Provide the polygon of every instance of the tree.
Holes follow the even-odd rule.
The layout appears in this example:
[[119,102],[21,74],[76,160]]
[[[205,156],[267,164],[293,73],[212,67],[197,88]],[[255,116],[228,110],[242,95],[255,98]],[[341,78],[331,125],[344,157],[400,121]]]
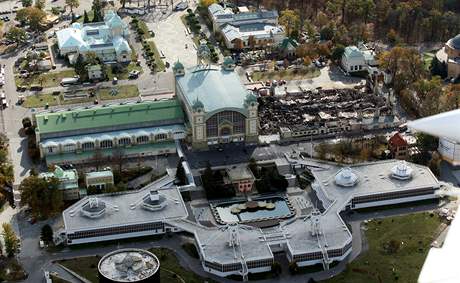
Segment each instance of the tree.
[[274,261],[271,266],[271,272],[275,274],[275,276],[277,276],[282,273],[282,268],[280,263],[276,261]]
[[33,0],[21,0],[22,6],[24,7],[28,7],[32,6]]
[[4,241],[6,253],[8,257],[13,257],[19,250],[19,240],[16,235],[10,223],[4,223],[2,224],[3,232],[4,233],[2,233]]
[[46,218],[59,212],[63,206],[62,192],[59,189],[59,180],[53,177],[45,179],[37,176],[29,176],[22,181],[19,187],[21,194],[21,205],[27,205],[29,206],[34,217],[39,217]]
[[439,61],[436,56],[434,56],[432,62],[431,60],[430,69],[429,67],[432,76],[439,76],[444,79],[445,78],[447,77],[447,65],[444,61],[442,62]]
[[81,4],[79,4],[79,0],[65,0],[65,4],[70,7],[70,10],[72,15],[74,14],[73,11],[74,8],[79,8],[77,7]]
[[441,108],[440,99],[443,93],[443,86],[440,77],[434,76],[429,80],[425,79],[421,79],[417,81],[412,85],[417,94],[417,99],[414,104],[414,108],[417,108],[420,115],[424,117],[436,114],[440,112]]
[[326,26],[320,30],[320,36],[321,40],[329,40],[333,39],[334,35],[334,29],[330,26]]
[[297,273],[299,269],[298,265],[296,261],[293,261],[289,262],[288,268],[290,273],[294,275],[295,274]]
[[187,184],[187,177],[185,171],[185,170],[182,164],[183,160],[183,158],[180,158],[177,166],[176,175],[176,179],[179,181],[179,185],[183,185]]
[[217,0],[200,0],[199,2],[199,6],[204,8],[208,8],[211,5],[217,3]]
[[400,94],[401,91],[406,88],[412,86],[412,84],[423,77],[425,73],[424,66],[420,55],[417,50],[411,48],[399,47],[395,47],[390,50],[382,53],[379,59],[380,65],[382,69],[387,70],[392,78],[391,84],[396,94]]
[[89,23],[90,21],[86,10],[84,10],[84,17],[83,21],[84,25],[85,23]]
[[35,7],[41,10],[45,7],[45,0],[35,0]]
[[81,81],[86,81],[88,77],[88,72],[87,72],[85,60],[82,54],[79,54],[75,62],[74,66],[76,74],[79,76]]
[[32,122],[30,117],[24,117],[22,120],[23,129],[24,128],[28,128],[32,126]]
[[295,10],[286,9],[281,12],[281,17],[280,15],[279,22],[280,24],[285,27],[287,36],[291,36],[292,30],[298,30],[300,26],[300,19],[298,14]]
[[26,43],[26,33],[24,29],[18,27],[12,26],[6,34],[5,37],[9,40],[18,44],[19,45],[24,43],[25,41]]
[[29,24],[31,29],[35,31],[37,31],[40,29],[40,25],[43,20],[46,16],[46,13],[42,10],[36,7],[28,7],[26,8],[20,9],[16,14],[16,20],[22,23],[26,23]]
[[53,232],[52,227],[48,224],[47,224],[43,226],[41,230],[41,240],[42,240],[47,243],[52,242],[53,240]]
[[332,50],[331,59],[335,61],[335,62],[339,62],[344,54],[345,48],[343,45],[339,44],[337,44]]
[[100,1],[101,0],[93,0],[92,9],[94,13],[93,14],[93,22],[102,22],[103,20],[102,9],[102,5]]

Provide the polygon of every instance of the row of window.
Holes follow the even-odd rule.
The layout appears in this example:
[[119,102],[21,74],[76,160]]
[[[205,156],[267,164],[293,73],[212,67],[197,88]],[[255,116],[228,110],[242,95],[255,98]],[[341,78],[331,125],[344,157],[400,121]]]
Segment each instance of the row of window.
[[[205,261],[205,266],[212,269],[222,272],[224,272],[237,271],[242,269],[242,265],[241,262],[234,263],[228,264],[221,264],[214,262]],[[246,262],[248,268],[251,269],[255,268],[271,266],[274,262],[273,258],[268,258],[270,259],[255,260]]]
[[356,197],[352,199],[352,205],[369,202],[378,201],[388,200],[402,198],[417,196],[432,194],[433,194],[436,189],[434,188],[422,188],[424,189],[419,189],[407,191],[400,191],[385,193],[363,196]]
[[313,135],[331,133],[337,133],[341,132],[350,131],[351,129],[348,125],[347,127],[341,128],[337,127],[331,128],[322,129],[318,131],[319,130],[313,130],[295,131],[293,132],[293,136],[302,136]]
[[[318,251],[317,252],[307,253],[306,254],[294,255],[293,259],[298,262],[314,260],[321,259],[323,259],[323,255],[322,252]],[[352,242],[350,242],[342,248],[327,250],[327,253],[329,258],[340,257],[344,255],[352,246]]]
[[152,223],[148,223],[132,225],[115,227],[97,229],[85,231],[80,231],[67,235],[67,238],[70,240],[85,238],[99,237],[104,236],[120,234],[129,233],[139,232],[153,230],[164,230],[164,223],[160,222],[156,222]]
[[[207,137],[213,137],[230,135],[235,134],[241,134],[245,132],[245,116],[238,112],[234,111],[224,111],[217,113],[210,117],[206,122],[206,133]],[[219,126],[224,122],[229,123],[229,127],[223,127],[219,134]]]
[[[91,141],[89,142],[85,142],[81,143],[81,147],[82,151],[91,151],[95,149],[96,143]],[[77,149],[77,145],[74,143],[70,143],[62,146],[62,152],[66,153],[71,152],[75,152]],[[113,148],[114,144],[113,140],[103,140],[99,142],[99,148],[104,149]],[[132,142],[131,138],[127,137],[122,138],[118,139],[117,146],[129,146]],[[145,144],[150,142],[150,136],[137,136],[136,139],[136,144]],[[168,139],[168,135],[164,133],[155,135],[154,141],[164,141]],[[59,150],[58,146],[47,146],[47,153],[57,153]]]

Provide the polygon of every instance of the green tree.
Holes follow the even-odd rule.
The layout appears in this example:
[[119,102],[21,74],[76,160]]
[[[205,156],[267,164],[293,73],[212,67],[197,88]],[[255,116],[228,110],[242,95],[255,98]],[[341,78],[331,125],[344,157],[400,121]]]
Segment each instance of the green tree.
[[43,20],[46,16],[46,13],[42,10],[36,7],[28,7],[26,8],[20,9],[16,14],[16,20],[22,23],[26,23],[29,24],[31,29],[35,31],[37,31],[40,29],[40,25]]
[[279,19],[279,23],[283,26],[284,26],[286,30],[286,34],[289,36],[291,35],[292,31],[297,30],[297,32],[300,26],[300,18],[298,13],[294,10],[287,9],[282,11]]
[[23,129],[24,128],[28,128],[32,126],[32,122],[30,117],[24,117],[22,120]]
[[93,22],[102,22],[103,20],[102,9],[102,5],[100,1],[101,0],[93,0],[92,8],[93,12]]
[[80,4],[79,1],[80,0],[65,0],[65,2],[66,6],[70,7],[70,10],[72,15],[74,14],[73,11],[74,8],[78,8]]
[[27,7],[32,6],[33,0],[21,0],[22,5],[23,7]]
[[433,60],[432,60],[429,68],[432,76],[438,76],[442,78],[446,78],[448,74],[447,73],[447,64],[443,61],[444,62],[440,62],[437,58],[437,56],[434,56]]
[[435,76],[428,80],[426,79],[420,79],[414,83],[413,87],[417,94],[418,100],[414,100],[414,108],[418,109],[419,114],[423,117],[433,115],[438,113],[442,110],[441,106],[440,99],[443,93],[443,85],[441,80],[439,76]]
[[179,185],[183,185],[187,184],[187,177],[185,171],[185,170],[182,164],[183,160],[181,157],[180,159],[177,166],[176,174],[176,178],[179,182]]
[[41,10],[45,7],[45,0],[35,0],[35,7]]
[[89,23],[90,21],[86,10],[84,10],[84,16],[83,23]]
[[62,192],[59,189],[59,180],[55,178],[44,179],[37,176],[29,176],[21,182],[19,189],[21,192],[21,205],[25,205],[29,206],[34,217],[38,217],[47,218],[59,212],[63,206]]
[[74,66],[76,74],[79,76],[81,81],[86,81],[88,77],[88,73],[86,68],[87,64],[86,63],[83,55],[81,54],[79,54],[75,62]]
[[344,54],[345,48],[343,45],[339,44],[337,44],[332,50],[331,59],[335,61],[335,62],[339,62]]
[[10,223],[3,223],[2,225],[3,231],[2,235],[4,240],[6,253],[8,257],[13,257],[19,250],[19,240],[16,235]]
[[211,5],[217,3],[217,0],[200,0],[199,2],[199,6],[204,8],[208,8]]
[[24,29],[18,27],[12,26],[6,34],[5,36],[7,39],[20,45],[26,42],[26,33]]
[[53,240],[53,232],[52,227],[48,224],[47,224],[43,226],[41,230],[41,240],[42,240],[47,243],[52,242]]

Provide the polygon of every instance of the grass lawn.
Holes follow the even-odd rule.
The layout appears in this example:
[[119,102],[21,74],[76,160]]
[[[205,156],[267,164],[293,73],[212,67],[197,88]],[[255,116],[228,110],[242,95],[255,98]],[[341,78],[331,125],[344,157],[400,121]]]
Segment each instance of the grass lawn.
[[[366,236],[369,246],[369,250],[360,256],[348,266],[347,270],[333,278],[322,282],[329,283],[347,283],[400,282],[409,283],[416,282],[422,266],[430,248],[430,244],[437,235],[439,226],[441,222],[437,215],[425,212],[402,216],[373,220],[366,225],[367,229]],[[385,247],[391,242],[396,243],[392,253]]]
[[129,77],[129,72],[133,71],[134,70],[140,71],[142,74],[143,70],[142,67],[137,65],[135,62],[131,62],[129,65],[124,68],[123,68],[122,72],[116,73],[112,73],[112,68],[109,66],[107,66],[107,76],[109,80],[113,80],[114,77],[117,77],[117,79],[122,80],[128,79]]
[[155,70],[158,72],[161,72],[165,70],[165,66],[163,60],[162,60],[159,52],[154,42],[155,41],[149,40],[148,43],[150,47],[154,54],[154,56],[156,68]]
[[138,24],[139,29],[140,29],[144,32],[143,35],[144,39],[152,38],[151,37],[151,36],[148,28],[146,24],[141,19],[140,21],[139,19]]
[[60,98],[59,95],[53,95],[50,93],[46,93],[48,94],[38,94],[26,96],[25,100],[22,106],[25,107],[29,108],[33,108],[44,107],[47,102],[49,106],[54,106],[59,105]]
[[69,281],[67,281],[58,277],[51,275],[50,274],[50,278],[51,278],[53,283],[69,283]]
[[112,88],[103,88],[99,90],[96,94],[99,98],[101,100],[107,100],[120,99],[127,98],[136,97],[139,95],[139,91],[137,86],[135,85],[122,85],[117,87],[118,91],[118,94],[114,96],[111,93]]
[[[121,85],[117,86],[114,86],[114,88],[118,89],[118,94],[114,96],[111,95],[112,88],[102,88],[97,90],[94,97],[87,97],[77,98],[64,100],[63,95],[54,96],[50,93],[46,94],[38,94],[27,96],[22,106],[28,108],[38,108],[45,107],[46,103],[50,106],[63,105],[67,105],[85,103],[93,102],[96,99],[103,101],[136,97],[139,95],[139,91],[136,85]],[[80,92],[88,92],[87,90]]]
[[[191,283],[201,283],[206,281],[210,283],[215,282],[209,279],[203,278],[184,268],[178,263],[178,259],[170,250],[161,248],[162,249],[151,249],[150,251],[157,255],[160,261],[160,268],[161,282],[176,283],[180,283],[184,282]],[[92,256],[90,257],[83,257],[67,260],[62,260],[58,262],[68,268],[81,275],[92,282],[98,283],[97,272],[97,265],[100,259],[100,256]]]
[[[66,70],[59,72],[49,72],[30,76],[30,77],[26,78],[22,78],[18,76],[16,76],[15,81],[17,86],[22,85],[27,86],[34,85],[32,84],[40,85],[45,88],[59,86],[60,83],[63,78],[68,77],[72,77],[76,75],[75,71],[72,69],[70,70]],[[41,82],[39,77],[43,77],[43,81]]]
[[315,68],[314,70],[291,70],[293,69],[286,70],[267,72],[254,72],[252,73],[252,77],[253,81],[278,80],[285,79],[285,80],[300,79],[305,79],[312,78],[316,77],[320,75],[320,71],[319,70]]

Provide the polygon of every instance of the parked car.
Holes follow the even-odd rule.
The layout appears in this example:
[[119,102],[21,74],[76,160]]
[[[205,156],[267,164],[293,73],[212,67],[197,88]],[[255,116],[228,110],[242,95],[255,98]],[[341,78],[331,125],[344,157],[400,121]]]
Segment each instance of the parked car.
[[129,72],[129,79],[134,79],[138,78],[138,77],[140,73],[140,71],[136,70],[132,70],[134,71]]
[[182,11],[187,9],[188,7],[188,3],[186,2],[182,2],[178,3],[174,8],[174,11]]
[[116,77],[114,77],[112,83],[113,84],[117,84],[118,82],[118,78]]
[[31,91],[39,91],[43,90],[43,86],[39,85],[31,85],[30,88]]

